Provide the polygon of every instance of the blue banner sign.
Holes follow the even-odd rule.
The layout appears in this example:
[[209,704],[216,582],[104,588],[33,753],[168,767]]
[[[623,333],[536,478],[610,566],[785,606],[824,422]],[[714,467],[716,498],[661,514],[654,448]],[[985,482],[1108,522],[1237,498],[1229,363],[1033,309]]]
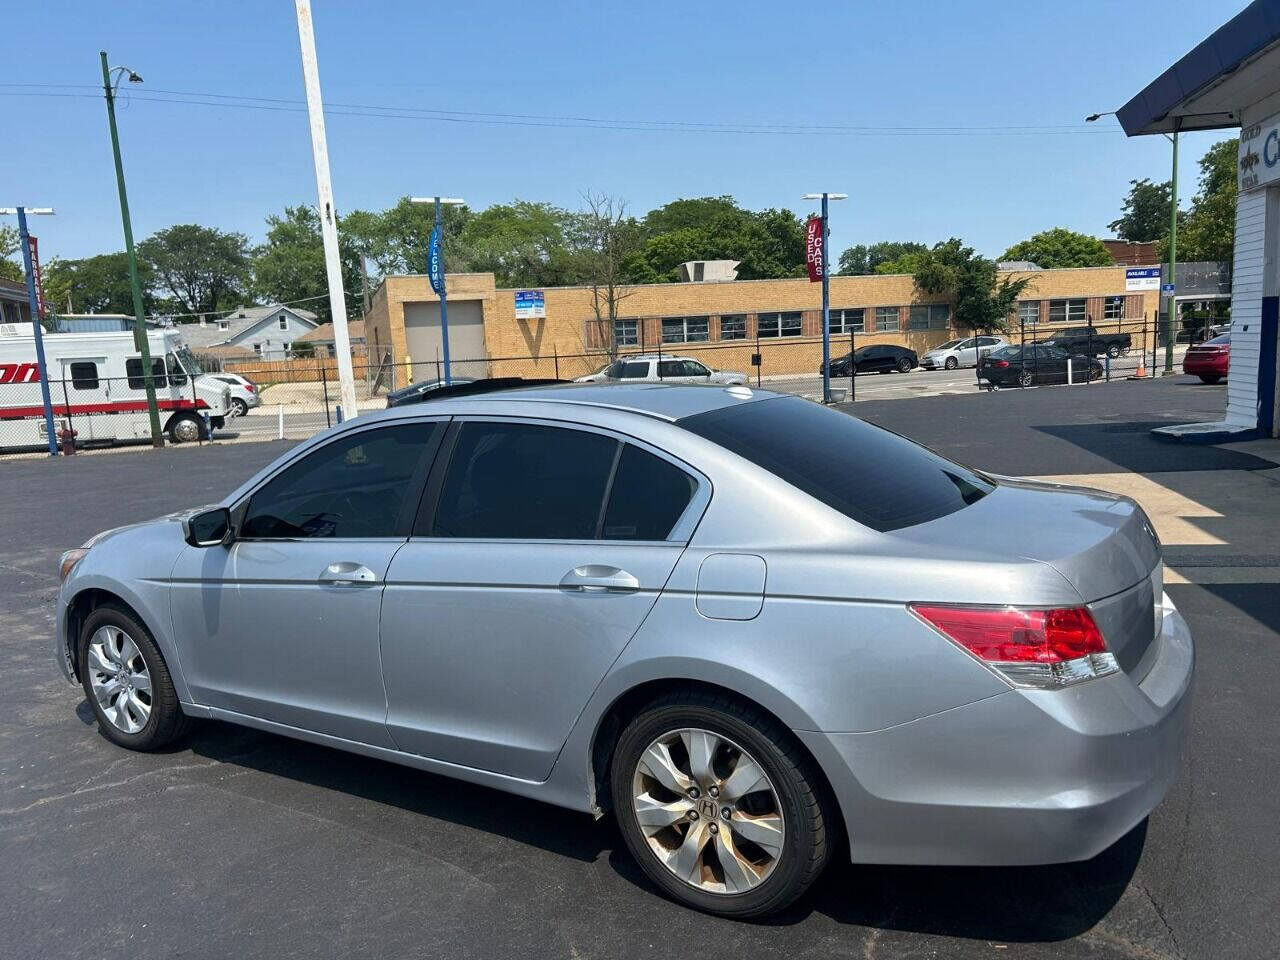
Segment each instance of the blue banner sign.
[[517,290],[515,294],[515,319],[536,319],[545,317],[545,295],[543,290]]
[[432,231],[429,244],[428,272],[431,288],[438,295],[443,295],[444,289],[444,279],[440,247],[440,231],[437,225]]

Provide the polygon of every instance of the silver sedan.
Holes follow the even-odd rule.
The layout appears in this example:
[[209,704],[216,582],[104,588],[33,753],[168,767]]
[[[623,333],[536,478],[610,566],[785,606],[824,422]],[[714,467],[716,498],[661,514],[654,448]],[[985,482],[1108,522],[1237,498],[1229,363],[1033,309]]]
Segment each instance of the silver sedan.
[[1142,509],[1125,497],[983,474],[944,459],[896,435],[806,400],[743,387],[580,384],[450,398],[358,417],[297,446],[213,507],[107,532],[63,556],[54,654],[66,676],[81,686],[106,738],[127,749],[159,749],[200,718],[215,718],[409,765],[597,815],[613,810],[629,848],[651,880],[670,896],[702,910],[740,918],[779,910],[804,893],[833,855],[876,864],[1031,864],[1091,858],[1142,821],[1169,790],[1186,734],[1194,649],[1185,623],[1163,591],[1160,546]]

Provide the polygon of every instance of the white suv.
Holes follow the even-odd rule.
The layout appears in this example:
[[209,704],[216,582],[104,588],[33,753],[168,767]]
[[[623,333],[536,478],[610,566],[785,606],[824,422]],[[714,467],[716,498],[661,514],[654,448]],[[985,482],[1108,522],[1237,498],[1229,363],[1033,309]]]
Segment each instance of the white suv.
[[697,360],[691,358],[664,354],[628,356],[614,361],[592,374],[577,378],[576,382],[629,382],[640,381],[686,383],[708,383],[730,385],[743,385],[747,383],[747,374],[712,370]]
[[262,401],[258,388],[253,382],[246,378],[237,374],[221,372],[210,375],[227,384],[230,396],[230,408],[229,413],[231,417],[238,417],[247,414],[249,410],[260,406]]

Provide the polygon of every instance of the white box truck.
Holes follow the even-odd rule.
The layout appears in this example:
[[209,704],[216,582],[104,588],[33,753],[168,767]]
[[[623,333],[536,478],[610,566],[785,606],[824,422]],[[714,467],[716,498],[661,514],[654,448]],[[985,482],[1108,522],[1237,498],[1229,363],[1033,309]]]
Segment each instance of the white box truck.
[[[45,333],[43,337],[55,430],[73,429],[77,444],[147,439],[150,433],[142,360],[135,346],[132,331],[87,333]],[[147,333],[161,425],[173,444],[206,439],[206,418],[210,429],[221,429],[229,413],[229,389],[226,383],[204,374],[177,330],[153,329]],[[40,449],[48,446],[33,328],[30,324],[0,324],[0,449]]]

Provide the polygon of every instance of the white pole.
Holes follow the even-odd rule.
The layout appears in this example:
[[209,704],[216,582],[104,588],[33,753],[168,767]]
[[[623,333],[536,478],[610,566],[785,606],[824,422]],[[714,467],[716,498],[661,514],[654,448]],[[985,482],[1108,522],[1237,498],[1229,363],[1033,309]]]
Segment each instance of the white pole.
[[278,439],[283,440],[284,438],[284,425],[283,404],[281,401],[278,405]]
[[336,225],[336,217],[331,182],[310,0],[296,0],[296,10],[318,194],[318,202],[334,333],[334,351],[336,355],[343,413],[349,418],[358,415]]

